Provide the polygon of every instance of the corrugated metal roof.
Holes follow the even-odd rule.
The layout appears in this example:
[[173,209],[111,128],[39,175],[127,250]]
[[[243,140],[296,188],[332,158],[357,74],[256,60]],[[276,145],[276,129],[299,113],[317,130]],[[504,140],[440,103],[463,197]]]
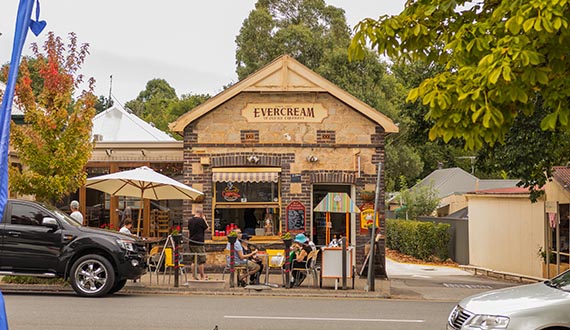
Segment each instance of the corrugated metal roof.
[[439,169],[432,172],[412,188],[412,189],[431,185],[438,193],[438,197],[441,198],[457,193],[462,193],[476,189],[476,183],[478,178],[460,168],[448,168],[446,169]]
[[508,187],[504,188],[497,188],[493,189],[481,190],[470,192],[469,191],[470,194],[485,195],[515,195],[513,194],[522,195],[526,195],[530,194],[528,188],[520,187]]
[[100,141],[107,142],[155,142],[176,141],[173,137],[141,119],[134,114],[120,106],[114,104],[114,106],[96,115],[93,120],[93,124],[92,135],[99,134]]
[[450,168],[446,169],[439,169],[432,172],[412,188],[413,189],[419,187],[432,185],[434,189],[438,192],[438,197],[443,198],[455,194],[461,194],[474,191],[505,188],[514,188],[520,180],[483,179],[481,180],[460,168]]
[[565,190],[570,191],[570,168],[566,166],[556,166],[552,168],[554,169],[553,175],[553,178],[560,183],[560,184]]

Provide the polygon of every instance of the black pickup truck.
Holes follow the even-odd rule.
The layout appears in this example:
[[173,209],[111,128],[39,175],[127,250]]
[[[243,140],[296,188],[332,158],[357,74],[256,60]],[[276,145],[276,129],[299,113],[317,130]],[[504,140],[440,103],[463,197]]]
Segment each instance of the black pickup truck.
[[135,237],[107,230],[83,227],[65,213],[55,208],[30,201],[16,200],[8,200],[0,227],[0,275],[20,275],[68,279],[71,285],[78,295],[88,297],[97,297],[107,295],[121,290],[129,279],[137,279],[146,272],[146,254],[144,242]]

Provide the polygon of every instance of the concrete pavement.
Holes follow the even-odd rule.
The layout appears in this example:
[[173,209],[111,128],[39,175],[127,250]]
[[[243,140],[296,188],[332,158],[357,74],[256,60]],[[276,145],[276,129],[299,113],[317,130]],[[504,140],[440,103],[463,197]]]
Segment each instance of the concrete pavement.
[[[271,286],[249,286],[245,288],[229,288],[227,274],[222,282],[222,274],[208,274],[210,280],[204,281],[189,281],[186,286],[184,275],[179,276],[179,286],[174,288],[174,277],[166,275],[157,275],[153,273],[146,273],[138,282],[129,281],[120,293],[135,294],[166,294],[189,295],[256,295],[302,297],[333,297],[384,299],[403,299],[426,300],[457,301],[464,297],[477,293],[494,289],[520,284],[475,276],[458,268],[450,267],[399,263],[387,258],[387,267],[388,279],[375,279],[375,292],[368,292],[367,287],[367,279],[357,276],[354,280],[354,289],[352,289],[352,280],[347,278],[347,290],[342,290],[342,283],[337,283],[332,279],[323,279],[323,287],[319,289],[319,284],[314,285],[308,277],[301,287],[287,289],[277,285]],[[48,292],[72,292],[70,285],[20,285],[0,283],[0,291],[7,292],[39,291]],[[274,273],[270,275],[269,282],[282,284],[281,274]]]

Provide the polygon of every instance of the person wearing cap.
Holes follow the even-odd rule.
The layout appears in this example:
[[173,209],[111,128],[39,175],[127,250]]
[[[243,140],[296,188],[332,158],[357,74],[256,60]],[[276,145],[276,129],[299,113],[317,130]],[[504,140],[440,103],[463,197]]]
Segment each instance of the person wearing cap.
[[294,254],[291,264],[292,273],[291,273],[294,280],[294,286],[300,286],[304,280],[306,276],[302,271],[296,270],[301,268],[306,268],[306,262],[307,257],[312,250],[308,243],[309,241],[307,237],[303,234],[298,234],[295,238],[292,247]]
[[249,241],[251,238],[248,233],[242,233],[240,240],[243,250],[244,255],[249,255],[248,260],[255,262],[260,267],[258,271],[254,274],[250,276],[250,282],[255,284],[259,284],[259,278],[262,273],[263,269],[263,263],[261,259],[257,255],[257,249],[252,249],[250,245],[249,246]]

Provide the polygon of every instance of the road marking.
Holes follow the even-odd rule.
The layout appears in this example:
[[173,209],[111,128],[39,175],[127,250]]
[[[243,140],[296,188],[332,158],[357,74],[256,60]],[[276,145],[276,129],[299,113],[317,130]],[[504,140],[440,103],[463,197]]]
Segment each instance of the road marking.
[[356,321],[365,322],[383,322],[406,323],[424,323],[426,320],[415,320],[393,319],[371,319],[349,318],[329,318],[307,317],[287,317],[279,316],[275,317],[267,316],[246,316],[242,315],[238,316],[231,315],[227,315],[223,318],[238,319],[255,319],[278,320],[291,320],[314,321],[348,321],[352,322]]
[[443,283],[443,286],[450,288],[459,288],[478,289],[493,289],[493,287],[488,285],[478,284],[472,284],[454,283]]

